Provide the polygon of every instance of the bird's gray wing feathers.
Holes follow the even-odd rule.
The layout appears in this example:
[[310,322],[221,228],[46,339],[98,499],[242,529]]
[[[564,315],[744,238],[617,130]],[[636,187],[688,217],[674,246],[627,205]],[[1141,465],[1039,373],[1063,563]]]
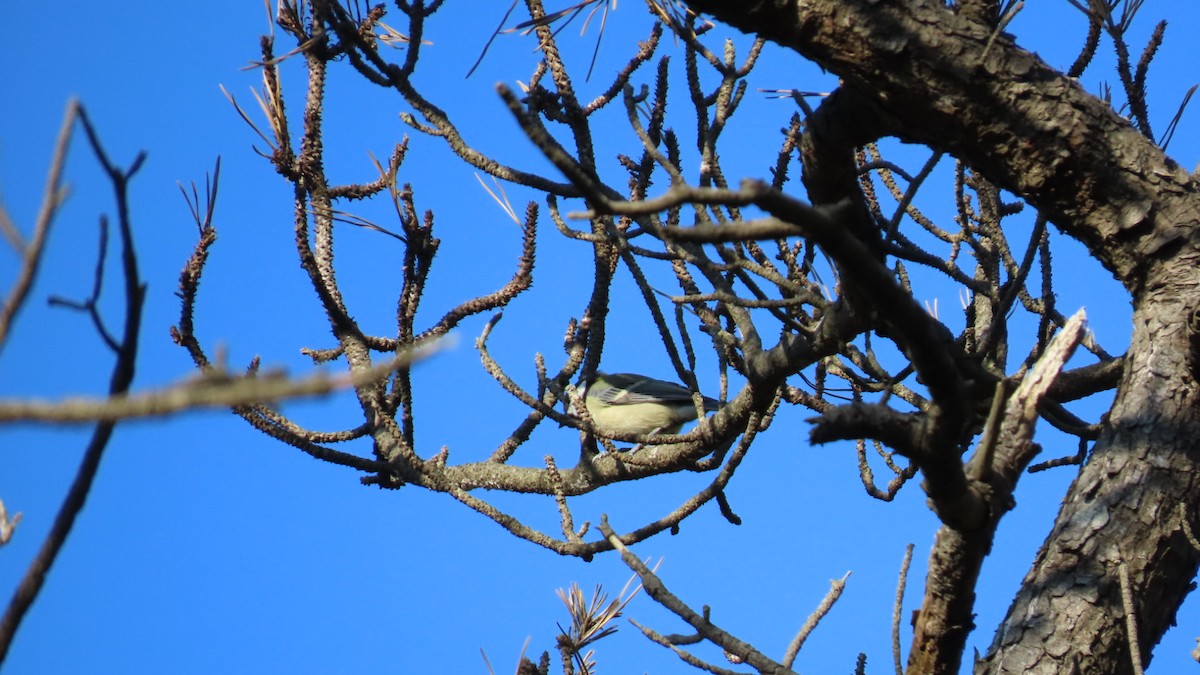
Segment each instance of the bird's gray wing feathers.
[[[610,405],[616,405],[657,402],[692,402],[691,393],[684,385],[628,373],[615,374],[598,374],[601,379],[593,384],[589,394]],[[705,396],[705,407],[714,410],[719,406],[717,401]]]

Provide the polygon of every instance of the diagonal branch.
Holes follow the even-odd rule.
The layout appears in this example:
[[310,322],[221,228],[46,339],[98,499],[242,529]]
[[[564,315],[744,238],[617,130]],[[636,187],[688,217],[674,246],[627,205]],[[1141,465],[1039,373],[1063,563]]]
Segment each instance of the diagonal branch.
[[[68,105],[55,147],[42,204],[37,216],[31,241],[23,246],[19,240],[14,240],[13,244],[22,260],[21,270],[13,287],[0,309],[0,350],[2,350],[16,315],[23,306],[37,274],[50,228],[58,209],[66,198],[67,190],[62,184],[62,175],[74,122],[80,108],[78,101],[71,101]],[[6,210],[0,208],[0,218],[7,224],[8,218]]]
[[623,562],[637,574],[646,593],[657,602],[692,626],[702,636],[760,672],[781,675],[794,672],[782,664],[774,661],[750,645],[710,622],[707,617],[698,614],[668,590],[659,578],[627,548],[608,524],[607,517],[603,517],[599,525],[600,530],[612,546],[619,551]]
[[906,672],[916,675],[944,673],[950,675],[958,673],[966,639],[973,627],[975,588],[983,561],[989,552],[1001,517],[1015,505],[1012,497],[1018,479],[1038,450],[1032,439],[1039,401],[1051,387],[1059,372],[1082,338],[1085,324],[1084,312],[1080,309],[1053,340],[1042,358],[1022,381],[1008,400],[994,451],[978,449],[969,468],[971,475],[984,477],[978,485],[990,496],[991,515],[984,526],[973,530],[963,530],[944,525],[938,531],[930,560],[923,603],[916,624]]

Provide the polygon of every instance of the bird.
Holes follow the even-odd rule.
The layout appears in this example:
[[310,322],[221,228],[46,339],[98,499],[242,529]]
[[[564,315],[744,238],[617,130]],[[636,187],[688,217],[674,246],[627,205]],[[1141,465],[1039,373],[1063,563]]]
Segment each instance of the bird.
[[[691,391],[680,384],[631,373],[608,374],[598,371],[587,387],[584,402],[594,423],[601,431],[609,433],[636,434],[678,433],[684,422],[698,418]],[[703,402],[705,411],[711,412],[720,409],[720,402],[705,395]]]

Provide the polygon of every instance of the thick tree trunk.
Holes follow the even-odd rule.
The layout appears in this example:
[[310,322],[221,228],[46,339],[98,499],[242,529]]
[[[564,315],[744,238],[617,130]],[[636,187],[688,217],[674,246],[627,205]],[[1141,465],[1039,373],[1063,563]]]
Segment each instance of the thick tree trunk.
[[[1148,664],[1151,649],[1174,620],[1176,610],[1191,587],[1200,556],[1187,539],[1185,527],[1197,532],[1197,497],[1200,491],[1200,392],[1194,372],[1200,364],[1197,337],[1188,321],[1200,301],[1200,261],[1195,253],[1170,261],[1146,288],[1135,308],[1135,329],[1121,386],[1100,439],[1067,495],[1053,529],[1039,553],[977,673],[1133,673],[1128,634],[1127,610],[1136,619],[1140,660]],[[1130,583],[1132,607],[1122,604],[1121,566]]]

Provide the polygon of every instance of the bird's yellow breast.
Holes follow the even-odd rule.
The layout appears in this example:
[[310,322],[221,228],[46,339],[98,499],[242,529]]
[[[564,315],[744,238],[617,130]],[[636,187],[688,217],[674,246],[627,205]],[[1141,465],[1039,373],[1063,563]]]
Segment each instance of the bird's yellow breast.
[[667,405],[660,403],[639,403],[611,405],[593,400],[587,400],[588,411],[597,427],[611,433],[632,433],[637,434],[660,433],[677,433],[683,422],[694,417],[695,413],[693,406]]

